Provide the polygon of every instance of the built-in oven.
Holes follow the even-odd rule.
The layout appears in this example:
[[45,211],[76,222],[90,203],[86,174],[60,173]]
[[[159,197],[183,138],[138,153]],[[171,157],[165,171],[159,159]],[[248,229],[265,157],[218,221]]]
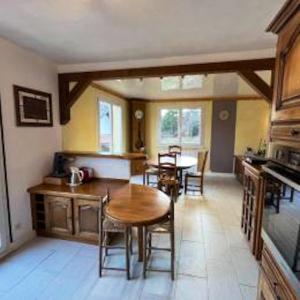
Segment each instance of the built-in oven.
[[288,276],[292,281],[296,289],[300,290],[300,150],[282,146],[274,146],[272,151],[270,160],[262,167],[266,173],[265,198],[262,227],[263,229],[263,238],[270,248],[272,248],[279,258],[279,262]]

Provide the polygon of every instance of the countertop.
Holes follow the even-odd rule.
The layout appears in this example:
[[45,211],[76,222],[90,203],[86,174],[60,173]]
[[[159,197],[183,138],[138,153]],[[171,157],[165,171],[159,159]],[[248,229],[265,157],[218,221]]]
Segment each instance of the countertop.
[[85,183],[75,187],[71,187],[65,184],[60,185],[48,184],[43,183],[29,188],[28,192],[32,194],[40,194],[56,196],[75,198],[83,198],[93,200],[99,200],[99,197],[105,196],[108,188],[112,194],[119,189],[123,187],[130,182],[125,180],[103,179],[93,179],[91,182]]
[[105,153],[90,151],[63,151],[62,153],[68,156],[75,156],[103,158],[121,159],[130,160],[134,160],[147,159],[147,155],[143,153],[122,153],[118,154],[110,153]]

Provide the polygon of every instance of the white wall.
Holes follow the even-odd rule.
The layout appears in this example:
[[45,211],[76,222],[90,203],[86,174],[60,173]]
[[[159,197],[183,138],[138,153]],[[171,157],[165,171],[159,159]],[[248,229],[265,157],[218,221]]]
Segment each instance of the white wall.
[[[3,123],[6,154],[10,203],[13,231],[13,235],[14,243],[18,243],[23,240],[32,236],[32,226],[29,195],[26,191],[28,187],[40,183],[42,179],[51,169],[53,153],[61,149],[61,128],[59,124],[58,105],[58,94],[57,71],[56,65],[31,52],[21,48],[0,38],[0,92],[2,105]],[[45,128],[41,127],[34,128],[26,127],[16,127],[14,102],[13,93],[13,84],[19,85],[51,93],[52,94],[53,116],[54,126]]]

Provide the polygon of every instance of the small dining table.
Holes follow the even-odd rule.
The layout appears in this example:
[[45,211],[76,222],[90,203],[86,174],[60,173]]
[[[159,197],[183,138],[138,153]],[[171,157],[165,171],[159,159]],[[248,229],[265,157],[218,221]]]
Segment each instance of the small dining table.
[[[191,156],[183,155],[178,155],[176,158],[176,165],[180,175],[180,183],[181,187],[183,186],[182,177],[183,170],[188,169],[196,165],[197,165],[197,158]],[[148,161],[148,165],[152,166],[153,167],[158,168],[159,166],[158,158],[154,159],[152,159]],[[171,158],[162,157],[162,162],[173,162],[173,159]]]
[[143,226],[146,226],[158,223],[167,217],[166,216],[169,212],[171,200],[168,196],[159,190],[148,186],[128,183],[124,186],[113,193],[105,211],[106,216],[113,220],[114,222],[118,222],[127,226],[136,227],[138,228],[138,257],[139,261],[143,261]]

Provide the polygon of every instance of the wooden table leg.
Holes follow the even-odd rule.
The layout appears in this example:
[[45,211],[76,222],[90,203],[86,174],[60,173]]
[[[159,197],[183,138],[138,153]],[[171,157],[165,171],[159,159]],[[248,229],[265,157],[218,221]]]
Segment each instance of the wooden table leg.
[[144,227],[140,226],[138,228],[138,261],[141,262],[143,261],[143,228]]

